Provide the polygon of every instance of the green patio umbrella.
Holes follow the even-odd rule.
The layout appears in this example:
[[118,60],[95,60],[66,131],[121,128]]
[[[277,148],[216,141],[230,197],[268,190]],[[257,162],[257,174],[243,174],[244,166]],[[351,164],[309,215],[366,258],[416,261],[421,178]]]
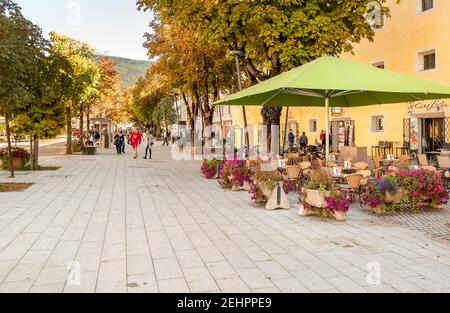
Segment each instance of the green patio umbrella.
[[[354,107],[437,99],[450,98],[450,86],[436,83],[399,73],[393,72],[362,64],[334,57],[326,56],[248,88],[215,103],[215,105],[242,105],[277,106],[326,107],[326,120],[327,136],[329,136],[329,107]],[[329,160],[330,145],[327,139],[326,156]]]

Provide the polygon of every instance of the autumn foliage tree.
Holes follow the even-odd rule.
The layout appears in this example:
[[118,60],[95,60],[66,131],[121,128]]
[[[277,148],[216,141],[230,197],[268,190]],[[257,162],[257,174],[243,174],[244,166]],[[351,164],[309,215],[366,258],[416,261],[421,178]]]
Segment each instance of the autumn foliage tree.
[[[209,0],[198,1],[184,0],[139,0],[138,5],[140,9],[153,11],[161,27],[168,27],[192,34],[189,38],[194,38],[206,46],[215,46],[230,50],[240,50],[244,52],[242,63],[245,69],[247,86],[260,82],[325,55],[337,56],[345,52],[351,52],[354,44],[364,39],[373,40],[375,34],[371,24],[366,17],[371,8],[372,0],[356,0],[352,1],[332,0],[276,0],[272,1],[256,0],[225,0],[221,1]],[[279,124],[281,109],[274,107],[264,107],[261,112],[266,125]],[[378,1],[381,15],[389,16],[389,10],[386,6],[386,0]],[[196,49],[198,58],[203,53]],[[191,67],[189,74],[194,75]],[[167,67],[167,71],[173,70]]]
[[108,56],[102,56],[97,61],[100,74],[98,85],[98,96],[92,103],[88,103],[86,110],[87,123],[87,127],[89,130],[91,116],[108,118],[117,123],[123,119],[122,102],[122,94],[120,77],[113,61]]

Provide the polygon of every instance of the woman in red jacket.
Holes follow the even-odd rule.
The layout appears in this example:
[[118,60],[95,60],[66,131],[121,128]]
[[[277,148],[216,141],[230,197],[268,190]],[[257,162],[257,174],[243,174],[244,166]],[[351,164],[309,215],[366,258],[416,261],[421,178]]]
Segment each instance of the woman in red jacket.
[[133,149],[135,156],[134,154],[134,159],[137,159],[138,157],[138,149],[142,142],[142,136],[138,129],[136,127],[132,133],[131,132],[130,139],[130,143]]

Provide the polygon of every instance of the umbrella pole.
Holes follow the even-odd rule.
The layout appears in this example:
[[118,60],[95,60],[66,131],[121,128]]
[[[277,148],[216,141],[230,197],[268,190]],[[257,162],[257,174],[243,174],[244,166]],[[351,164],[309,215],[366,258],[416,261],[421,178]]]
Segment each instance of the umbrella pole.
[[289,116],[289,111],[290,109],[288,105],[286,108],[286,114],[284,128],[284,132],[283,141],[282,150],[280,155],[283,155],[286,147],[287,131],[288,122]]
[[325,136],[326,148],[326,161],[330,160],[329,159],[330,149],[330,134],[329,115],[329,109],[330,99],[327,95],[327,97],[325,97],[326,117],[326,132]]

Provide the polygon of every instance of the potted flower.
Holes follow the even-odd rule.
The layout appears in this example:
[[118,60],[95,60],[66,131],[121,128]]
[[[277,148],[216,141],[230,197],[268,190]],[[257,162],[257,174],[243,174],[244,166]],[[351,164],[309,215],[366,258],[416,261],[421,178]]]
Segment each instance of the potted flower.
[[385,195],[378,189],[380,185],[378,180],[370,183],[366,188],[364,192],[361,197],[362,203],[365,209],[369,211],[373,212],[378,215],[386,215],[395,212],[396,208],[392,203],[389,204],[385,202]]
[[326,168],[323,167],[318,169],[317,168],[312,171],[310,175],[310,181],[303,189],[300,195],[300,206],[299,215],[303,216],[316,215],[327,218],[333,217],[340,221],[345,220],[346,214],[350,208],[351,200],[337,192],[336,191],[336,187],[332,180],[330,171]]
[[[12,150],[12,159],[13,167],[15,170],[19,170],[23,169],[25,165],[29,162],[30,158],[30,154],[25,149],[18,147],[12,147],[11,152]],[[9,152],[8,148],[2,148],[4,149],[0,149],[0,157],[2,161],[2,169],[6,171],[9,167]]]
[[411,170],[403,171],[398,174],[400,178],[399,183],[402,188],[405,189],[408,194],[411,204],[413,210],[420,210],[427,206],[434,208],[440,208],[448,202],[449,194],[445,186],[441,173],[431,171],[424,169],[420,169],[418,170]]
[[208,179],[216,178],[218,177],[219,167],[222,163],[223,162],[215,159],[211,159],[213,160],[204,160],[202,165],[201,168],[201,173]]
[[231,188],[235,191],[244,190],[250,191],[250,185],[249,180],[250,174],[245,161],[235,160],[228,160],[220,167],[220,171],[219,182],[223,188]]
[[350,209],[351,204],[351,200],[350,198],[340,194],[334,194],[330,197],[326,197],[327,209],[328,210],[321,210],[327,214],[331,214],[337,221],[345,221],[347,216],[347,214]]
[[302,202],[306,202],[308,204],[313,207],[320,208],[325,208],[327,204],[325,198],[330,196],[334,186],[333,185],[332,180],[330,174],[325,168],[320,168],[312,171],[310,175],[310,180],[303,190],[303,194],[304,198]]
[[401,201],[398,184],[392,179],[388,176],[381,179],[377,182],[377,186],[376,188],[378,192],[379,193],[384,196],[384,202],[390,204],[397,204]]
[[277,172],[258,172],[251,177],[250,182],[250,189],[249,193],[251,197],[252,203],[263,203],[267,202],[278,183],[282,181],[282,175]]

